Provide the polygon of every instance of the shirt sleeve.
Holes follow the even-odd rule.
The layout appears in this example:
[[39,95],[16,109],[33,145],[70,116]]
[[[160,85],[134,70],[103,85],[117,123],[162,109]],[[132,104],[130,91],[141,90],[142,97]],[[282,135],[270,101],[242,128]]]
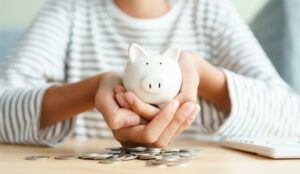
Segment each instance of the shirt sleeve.
[[[207,109],[206,113],[202,113],[206,119],[206,124],[216,125],[209,130],[212,132],[222,136],[300,136],[300,98],[280,77],[245,22],[241,18],[229,0],[215,0],[214,8],[218,10],[217,15],[212,25],[213,27],[212,40],[211,44],[214,49],[215,64],[224,70],[227,80],[232,108],[230,113],[219,112],[211,103],[205,102]],[[216,120],[219,124],[213,124]]]
[[74,119],[68,120],[43,129],[39,129],[39,123],[41,112],[41,107],[45,91],[50,87],[64,81],[65,75],[65,59],[67,52],[71,27],[72,7],[71,1],[67,0],[49,0],[45,5],[37,16],[35,20],[24,34],[21,39],[6,59],[4,63],[0,65],[0,143],[40,145],[54,146],[63,142],[67,137],[71,135],[74,122]]

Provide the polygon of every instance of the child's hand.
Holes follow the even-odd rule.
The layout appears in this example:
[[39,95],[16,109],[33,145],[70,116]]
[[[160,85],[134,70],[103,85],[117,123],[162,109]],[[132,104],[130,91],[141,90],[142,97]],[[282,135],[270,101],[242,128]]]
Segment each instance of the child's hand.
[[178,129],[183,126],[189,126],[196,116],[196,114],[200,108],[195,106],[193,103],[189,102],[179,107],[180,103],[176,100],[171,101],[166,107],[161,110],[146,104],[138,100],[136,100],[137,104],[147,109],[141,109],[147,112],[146,114],[150,122],[146,124],[141,124],[141,117],[137,114],[124,106],[124,108],[119,107],[115,99],[114,85],[115,86],[121,83],[121,78],[116,74],[112,73],[108,73],[102,76],[98,91],[96,97],[96,107],[103,115],[107,123],[112,130],[115,137],[123,146],[133,146],[140,145],[147,146],[164,147],[169,144],[169,143],[175,135]]
[[123,103],[126,95],[132,97],[134,103],[128,102],[124,105],[130,106],[128,107],[134,106],[135,112],[144,114],[143,116],[150,122],[138,125],[127,128],[123,128],[116,130],[112,130],[115,137],[122,145],[126,147],[137,146],[164,147],[166,146],[175,139],[175,137],[188,127],[192,123],[200,109],[199,105],[195,105],[195,104],[191,102],[187,102],[180,106],[179,100],[173,100],[169,103],[165,107],[158,111],[155,107],[145,103],[138,99],[133,93],[128,92],[126,93],[118,93],[119,96],[123,95]]
[[138,114],[144,119],[147,121],[149,121],[153,119],[160,111],[160,109],[152,105],[148,104],[144,102],[135,95],[134,93],[130,92],[126,92],[125,88],[121,85],[117,85],[115,88],[115,93],[116,93],[115,97],[118,103],[121,108],[125,108],[130,110]]
[[[199,105],[196,105],[197,97],[197,93],[199,82],[199,74],[196,68],[195,64],[189,54],[183,53],[180,59],[180,65],[182,70],[183,80],[182,86],[179,94],[175,99],[180,102],[181,106],[179,108],[174,114],[173,118],[165,129],[165,130],[161,132],[161,135],[154,140],[149,144],[148,138],[142,139],[132,139],[132,134],[137,138],[139,134],[143,134],[140,132],[146,131],[146,126],[144,130],[136,131],[132,128],[127,128],[115,131],[114,132],[115,137],[124,145],[130,146],[132,145],[141,144],[153,146],[166,146],[171,142],[180,134],[186,129],[187,129],[194,120],[196,116],[200,109]],[[131,110],[145,119],[151,123],[153,119],[156,119],[165,108],[161,110],[149,104],[147,104],[140,100],[134,93],[130,92],[125,92],[125,88],[118,84],[115,89],[116,94],[116,98],[120,106]],[[149,135],[152,131],[155,135],[156,130],[150,130]],[[128,134],[124,134],[125,131],[128,131]]]
[[[182,75],[182,85],[179,93],[175,99],[179,101],[181,105],[186,102],[192,102],[196,104],[198,95],[197,96],[200,79],[199,74],[200,68],[195,61],[195,57],[191,54],[184,51],[180,56],[179,63],[181,67]],[[117,85],[115,88],[116,98],[120,106],[124,108],[130,109],[135,112],[139,114],[148,120],[151,120],[159,111],[159,109],[151,105],[147,104],[142,101],[136,96],[131,92],[126,92],[122,85]]]
[[111,129],[114,130],[126,127],[128,127],[140,124],[141,120],[141,117],[134,112],[128,109],[124,108],[120,108],[115,98],[115,96],[114,87],[121,83],[121,77],[119,74],[110,72],[102,75],[100,81],[98,90],[95,97],[95,106],[98,111],[101,112],[106,122]]

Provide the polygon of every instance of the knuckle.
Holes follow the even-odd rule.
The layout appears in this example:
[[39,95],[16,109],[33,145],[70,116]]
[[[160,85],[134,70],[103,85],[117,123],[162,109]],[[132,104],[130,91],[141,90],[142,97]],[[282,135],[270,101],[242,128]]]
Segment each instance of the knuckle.
[[185,119],[183,115],[181,114],[177,114],[174,119],[175,124],[180,125],[184,122]]
[[120,127],[119,128],[119,123],[118,119],[112,119],[108,121],[108,125],[110,129],[115,130],[119,129]]
[[185,127],[186,128],[190,126],[194,120],[195,117],[191,116],[189,117],[188,117],[186,121],[183,123],[183,127]]
[[187,121],[183,123],[182,126],[184,129],[188,128],[190,125],[192,123]]

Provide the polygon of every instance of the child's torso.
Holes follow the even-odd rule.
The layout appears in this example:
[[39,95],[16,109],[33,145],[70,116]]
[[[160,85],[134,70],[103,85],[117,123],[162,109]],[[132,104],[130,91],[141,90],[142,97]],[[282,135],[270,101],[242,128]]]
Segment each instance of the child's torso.
[[[127,52],[129,44],[135,42],[140,44],[144,47],[150,49],[159,50],[170,44],[174,45],[185,51],[190,51],[197,52],[208,60],[212,57],[204,36],[202,21],[204,21],[204,15],[200,11],[198,1],[177,1],[169,12],[160,18],[147,20],[134,19],[126,15],[110,0],[91,0],[89,1],[79,1],[74,5],[73,22],[71,38],[68,50],[66,69],[66,76],[65,78],[67,82],[75,82],[102,72],[109,71],[115,71],[122,72],[127,59]],[[77,136],[92,137],[97,136],[104,137],[111,136],[111,133],[99,112],[95,111],[90,111],[79,115],[76,124],[75,133]],[[192,133],[199,130],[193,125],[188,132]]]

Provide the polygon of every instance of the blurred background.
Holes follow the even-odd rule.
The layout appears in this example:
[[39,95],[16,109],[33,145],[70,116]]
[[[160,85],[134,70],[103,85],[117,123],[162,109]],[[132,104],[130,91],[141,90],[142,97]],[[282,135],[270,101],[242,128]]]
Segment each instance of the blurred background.
[[[39,10],[45,2],[47,0],[0,0],[0,59],[4,57],[11,45],[14,40],[17,39],[20,34],[30,23]],[[255,0],[253,2],[246,0],[234,0],[234,2],[238,8],[243,17],[250,23],[256,15],[259,10],[266,4],[267,0]]]
[[[300,92],[300,76],[298,72],[298,67],[300,64],[300,43],[298,38],[300,38],[300,17],[299,13],[300,5],[300,0],[232,0],[241,15],[252,29],[265,50],[282,77],[290,84],[292,85],[294,89]],[[0,62],[8,53],[13,44],[25,30],[46,0],[0,0]]]

